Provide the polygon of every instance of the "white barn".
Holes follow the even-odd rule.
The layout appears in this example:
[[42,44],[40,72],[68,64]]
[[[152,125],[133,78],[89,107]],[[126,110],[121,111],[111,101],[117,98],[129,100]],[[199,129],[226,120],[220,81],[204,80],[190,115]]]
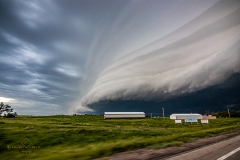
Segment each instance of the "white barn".
[[104,112],[104,119],[113,118],[145,118],[145,113],[143,112]]
[[178,120],[185,119],[192,119],[190,118],[197,119],[202,119],[203,116],[200,114],[195,113],[193,114],[172,114],[170,115],[170,119]]

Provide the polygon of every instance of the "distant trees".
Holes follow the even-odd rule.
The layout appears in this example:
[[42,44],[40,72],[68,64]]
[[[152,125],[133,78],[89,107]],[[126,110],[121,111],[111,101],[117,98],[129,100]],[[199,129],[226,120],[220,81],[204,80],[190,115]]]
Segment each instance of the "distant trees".
[[[229,117],[228,111],[224,111],[222,112],[218,112],[213,115],[219,118],[228,117]],[[232,118],[233,117],[240,117],[240,110],[238,111],[233,110],[229,111],[229,112]]]
[[2,116],[10,118],[14,117],[18,114],[15,112],[13,112],[13,108],[9,105],[7,104],[5,105],[2,101],[0,104],[0,116]]
[[206,116],[210,115],[210,110],[206,110],[205,113],[205,115],[208,115]]

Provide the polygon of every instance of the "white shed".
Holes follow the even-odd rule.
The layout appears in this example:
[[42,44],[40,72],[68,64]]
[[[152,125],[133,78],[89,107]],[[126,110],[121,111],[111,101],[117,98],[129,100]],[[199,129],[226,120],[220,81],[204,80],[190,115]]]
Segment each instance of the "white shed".
[[190,113],[192,114],[172,114],[170,115],[170,119],[175,119],[173,120],[179,119],[177,120],[184,119],[192,119],[190,118],[195,119],[202,119],[202,115],[201,114],[193,113],[195,114]]
[[111,118],[145,118],[145,113],[143,112],[104,112],[104,119]]

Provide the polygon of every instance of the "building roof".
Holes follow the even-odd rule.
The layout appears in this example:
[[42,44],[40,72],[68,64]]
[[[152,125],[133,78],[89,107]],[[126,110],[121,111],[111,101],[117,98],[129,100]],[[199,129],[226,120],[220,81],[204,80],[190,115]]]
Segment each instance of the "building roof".
[[173,114],[171,115],[181,116],[194,115],[198,115],[203,116],[200,114],[195,113],[191,114],[193,113],[188,114],[190,113],[186,113],[184,114]]
[[104,112],[104,114],[115,114],[113,115],[118,114],[146,114],[143,112]]

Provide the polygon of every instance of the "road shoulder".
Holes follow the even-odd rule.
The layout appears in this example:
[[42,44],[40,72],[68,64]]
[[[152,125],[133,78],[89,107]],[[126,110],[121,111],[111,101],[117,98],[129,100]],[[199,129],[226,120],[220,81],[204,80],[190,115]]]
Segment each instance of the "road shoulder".
[[134,159],[137,160],[164,159],[168,157],[176,156],[177,155],[185,152],[189,152],[200,148],[209,145],[234,137],[240,134],[240,131],[213,137],[198,139],[198,140],[186,143],[178,147],[172,147],[161,149],[149,149],[143,148],[145,149],[139,149],[131,151],[119,153],[113,155],[108,157],[100,158],[98,160],[104,159],[115,160],[122,160],[122,159],[126,160],[130,160]]

